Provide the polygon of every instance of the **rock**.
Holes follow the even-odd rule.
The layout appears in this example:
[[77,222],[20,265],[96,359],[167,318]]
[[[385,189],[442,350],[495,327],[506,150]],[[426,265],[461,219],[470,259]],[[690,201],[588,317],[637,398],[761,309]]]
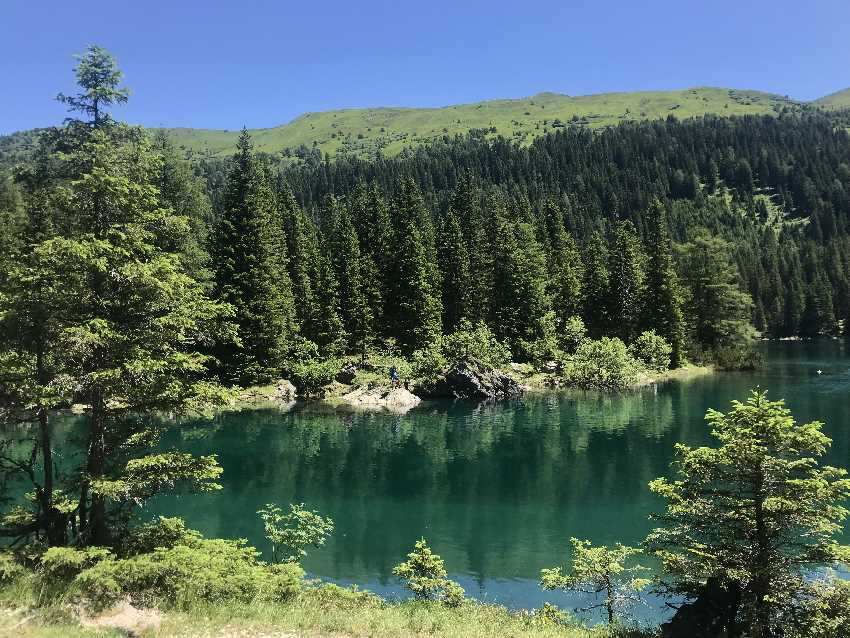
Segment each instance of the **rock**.
[[385,386],[378,387],[356,388],[340,398],[349,405],[366,408],[377,408],[384,409],[394,412],[405,412],[419,404],[421,399],[402,387],[392,388]]
[[341,370],[337,374],[335,378],[339,383],[348,384],[353,383],[358,371],[357,367],[353,362],[349,362],[344,364]]
[[560,363],[556,361],[550,361],[545,363],[544,363],[542,367],[542,371],[552,373],[559,371],[561,367]]
[[462,399],[495,400],[504,400],[520,397],[523,391],[522,386],[512,377],[492,367],[479,363],[472,363],[461,361],[454,364],[445,374],[443,379],[437,383],[431,394],[435,396],[453,397]]
[[285,402],[291,402],[296,399],[297,393],[295,386],[289,381],[285,379],[277,381],[273,399]]

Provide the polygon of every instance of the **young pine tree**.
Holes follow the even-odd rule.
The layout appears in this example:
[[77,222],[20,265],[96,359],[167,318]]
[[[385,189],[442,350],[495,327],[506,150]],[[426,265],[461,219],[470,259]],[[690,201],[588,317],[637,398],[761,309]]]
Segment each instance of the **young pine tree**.
[[608,320],[609,324],[608,335],[620,337],[624,342],[629,343],[637,336],[642,308],[644,279],[642,250],[634,225],[629,221],[619,221],[614,232],[614,242],[609,254]]

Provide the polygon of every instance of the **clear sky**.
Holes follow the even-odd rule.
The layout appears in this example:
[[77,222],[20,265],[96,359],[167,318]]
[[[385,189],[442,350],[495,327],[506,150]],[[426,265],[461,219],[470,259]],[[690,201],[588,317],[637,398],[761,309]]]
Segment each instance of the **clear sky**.
[[522,97],[546,90],[576,95],[602,92],[713,86],[760,89],[809,100],[850,86],[850,0],[417,0],[240,0],[85,0],[3,0],[1,4],[0,68],[5,86],[0,104],[0,133],[57,123],[64,115],[63,107],[52,100],[56,93],[73,89],[72,54],[95,42],[115,53],[134,96],[117,114],[126,121],[153,126],[186,126],[233,129],[277,126],[304,112],[363,106],[439,106],[499,97]]

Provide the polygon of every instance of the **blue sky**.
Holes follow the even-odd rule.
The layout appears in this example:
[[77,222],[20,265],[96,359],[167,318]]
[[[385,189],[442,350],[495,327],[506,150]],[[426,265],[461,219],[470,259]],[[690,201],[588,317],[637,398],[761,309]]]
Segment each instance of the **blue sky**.
[[582,0],[464,1],[350,0],[346,1],[88,0],[84,3],[52,0],[4,0],[0,9],[4,25],[0,39],[0,67],[5,87],[0,106],[0,133],[53,124],[64,117],[63,107],[51,100],[57,92],[73,90],[72,55],[91,43],[101,44],[116,54],[134,96],[117,114],[124,120],[152,126],[188,126],[232,129],[277,126],[306,111],[368,106],[436,106],[500,97],[520,97],[547,90],[575,95],[612,91],[679,88],[704,85],[760,89],[808,100],[850,86],[850,0]]

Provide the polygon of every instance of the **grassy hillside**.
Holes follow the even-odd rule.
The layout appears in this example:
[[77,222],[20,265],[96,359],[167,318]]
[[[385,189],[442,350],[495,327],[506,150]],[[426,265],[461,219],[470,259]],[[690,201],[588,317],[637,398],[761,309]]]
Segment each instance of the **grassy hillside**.
[[[479,128],[513,138],[522,143],[529,143],[534,137],[563,126],[582,125],[594,128],[631,120],[663,118],[671,114],[681,119],[706,114],[733,115],[774,113],[786,106],[796,107],[796,103],[781,96],[754,91],[713,88],[696,88],[678,91],[619,93],[574,97],[551,93],[542,93],[528,98],[496,100],[437,108],[392,108],[348,109],[306,114],[282,126],[251,131],[257,149],[264,152],[290,154],[301,146],[318,148],[322,153],[368,155],[380,149],[384,154],[393,155],[408,147],[423,143],[446,134],[453,135]],[[193,156],[220,156],[233,153],[239,131],[177,128],[166,130],[176,144]]]
[[841,109],[850,108],[850,88],[830,94],[814,101],[814,104],[829,109]]

